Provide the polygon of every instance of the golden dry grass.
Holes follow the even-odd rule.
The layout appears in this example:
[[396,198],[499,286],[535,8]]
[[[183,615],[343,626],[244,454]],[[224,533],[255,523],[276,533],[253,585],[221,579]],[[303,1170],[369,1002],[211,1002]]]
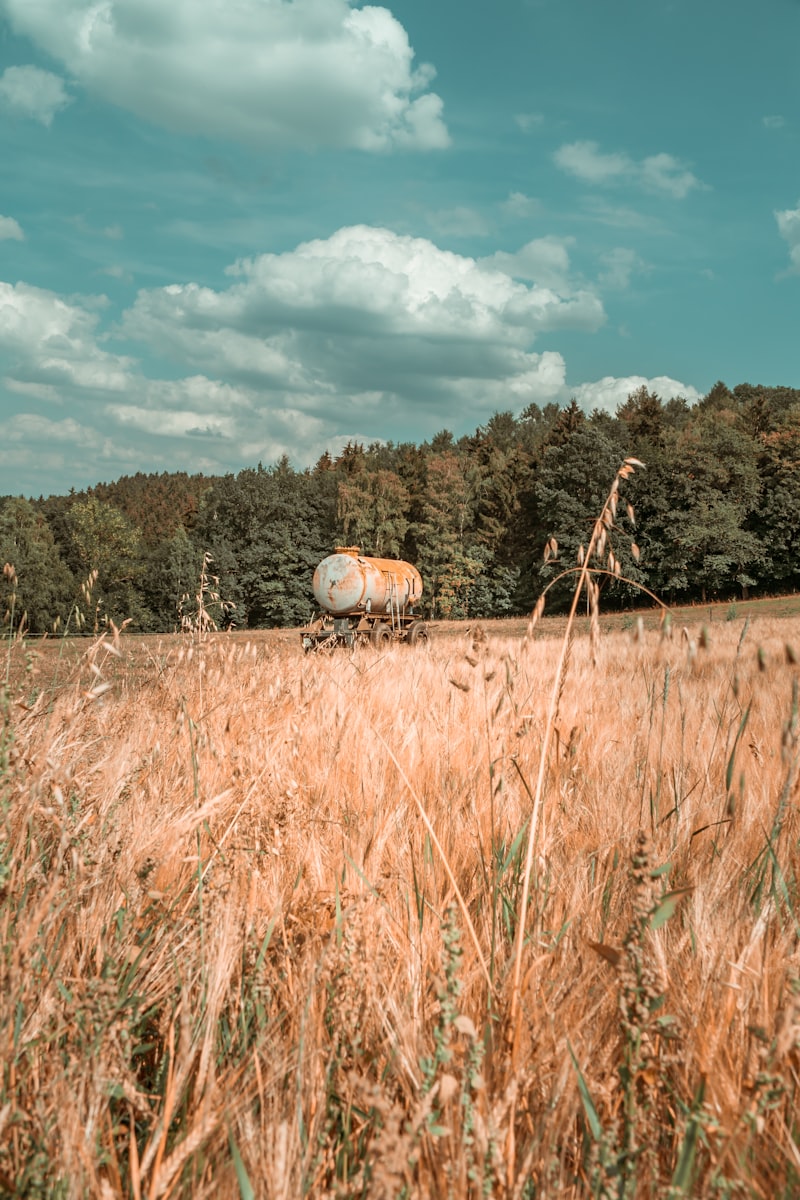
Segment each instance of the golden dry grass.
[[294,641],[165,640],[130,663],[98,642],[33,700],[28,679],[19,681],[3,727],[0,844],[0,1187],[29,1196],[259,1197],[794,1196],[800,1187],[796,1094],[800,1065],[797,668],[786,655],[800,640],[796,621],[716,623],[704,649],[699,624],[663,642],[656,631],[605,635],[594,667],[587,637],[575,640],[560,706],[537,838],[523,962],[520,1029],[507,1021],[527,823],[558,643],[468,634],[435,642],[430,650],[304,658]]

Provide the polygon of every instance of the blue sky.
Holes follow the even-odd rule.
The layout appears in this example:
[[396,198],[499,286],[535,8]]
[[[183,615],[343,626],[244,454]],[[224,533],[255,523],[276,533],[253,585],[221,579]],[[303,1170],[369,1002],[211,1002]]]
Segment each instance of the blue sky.
[[718,380],[800,386],[800,202],[800,0],[663,0],[495,0],[399,0],[391,7],[319,0],[0,0],[0,493],[49,494],[142,470],[234,471],[287,454],[300,467],[351,440],[421,440],[444,428],[469,433],[499,410],[570,400],[611,410],[640,383],[694,401]]

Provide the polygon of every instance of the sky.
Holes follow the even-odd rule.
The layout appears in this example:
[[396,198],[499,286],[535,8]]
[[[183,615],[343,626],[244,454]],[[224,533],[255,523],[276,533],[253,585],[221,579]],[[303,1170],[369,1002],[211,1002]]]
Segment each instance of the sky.
[[638,386],[694,402],[720,380],[800,387],[800,0],[494,0],[395,0],[391,7],[318,0],[0,0],[0,494],[56,495],[139,471],[233,472],[287,456],[298,469],[352,441],[423,441],[446,427],[459,436],[485,424],[494,412],[569,401],[612,412]]

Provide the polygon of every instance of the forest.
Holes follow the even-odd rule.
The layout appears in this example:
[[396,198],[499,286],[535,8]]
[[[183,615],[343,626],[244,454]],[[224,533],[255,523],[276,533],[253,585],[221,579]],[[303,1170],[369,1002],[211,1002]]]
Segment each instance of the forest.
[[[358,545],[365,554],[403,558],[419,566],[425,584],[424,611],[429,618],[499,618],[529,611],[547,583],[576,562],[622,458],[633,455],[646,465],[629,483],[630,508],[619,517],[635,548],[619,556],[622,579],[605,581],[603,603],[613,608],[641,604],[642,586],[671,604],[793,591],[800,585],[800,389],[719,382],[695,406],[638,389],[612,414],[597,410],[587,416],[574,401],[568,407],[530,405],[519,416],[500,411],[473,434],[456,439],[446,430],[424,443],[347,444],[337,458],[325,453],[311,469],[295,470],[287,459],[219,477],[183,473],[138,474],[62,496],[0,498],[0,564],[6,564],[0,597],[5,615],[33,635],[92,632],[110,620],[138,632],[170,632],[195,619],[201,605],[218,624],[262,628],[298,625],[313,614],[311,581],[315,565],[338,544]],[[570,591],[568,579],[551,590],[551,609]],[[559,551],[544,558],[553,538]]]

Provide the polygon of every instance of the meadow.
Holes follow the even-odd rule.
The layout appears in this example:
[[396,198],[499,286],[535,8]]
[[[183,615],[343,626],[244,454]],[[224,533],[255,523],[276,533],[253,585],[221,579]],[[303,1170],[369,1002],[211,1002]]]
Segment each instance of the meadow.
[[303,657],[296,635],[139,639],[113,635],[62,644],[10,645],[0,753],[0,1056],[0,1188],[15,1196],[168,1197],[795,1196],[800,1188],[796,1093],[800,1063],[800,971],[797,881],[800,623],[790,616],[733,617],[726,620],[628,627],[570,639],[565,672],[552,692],[562,642],[544,619],[527,637],[515,626],[440,629],[429,648]]

